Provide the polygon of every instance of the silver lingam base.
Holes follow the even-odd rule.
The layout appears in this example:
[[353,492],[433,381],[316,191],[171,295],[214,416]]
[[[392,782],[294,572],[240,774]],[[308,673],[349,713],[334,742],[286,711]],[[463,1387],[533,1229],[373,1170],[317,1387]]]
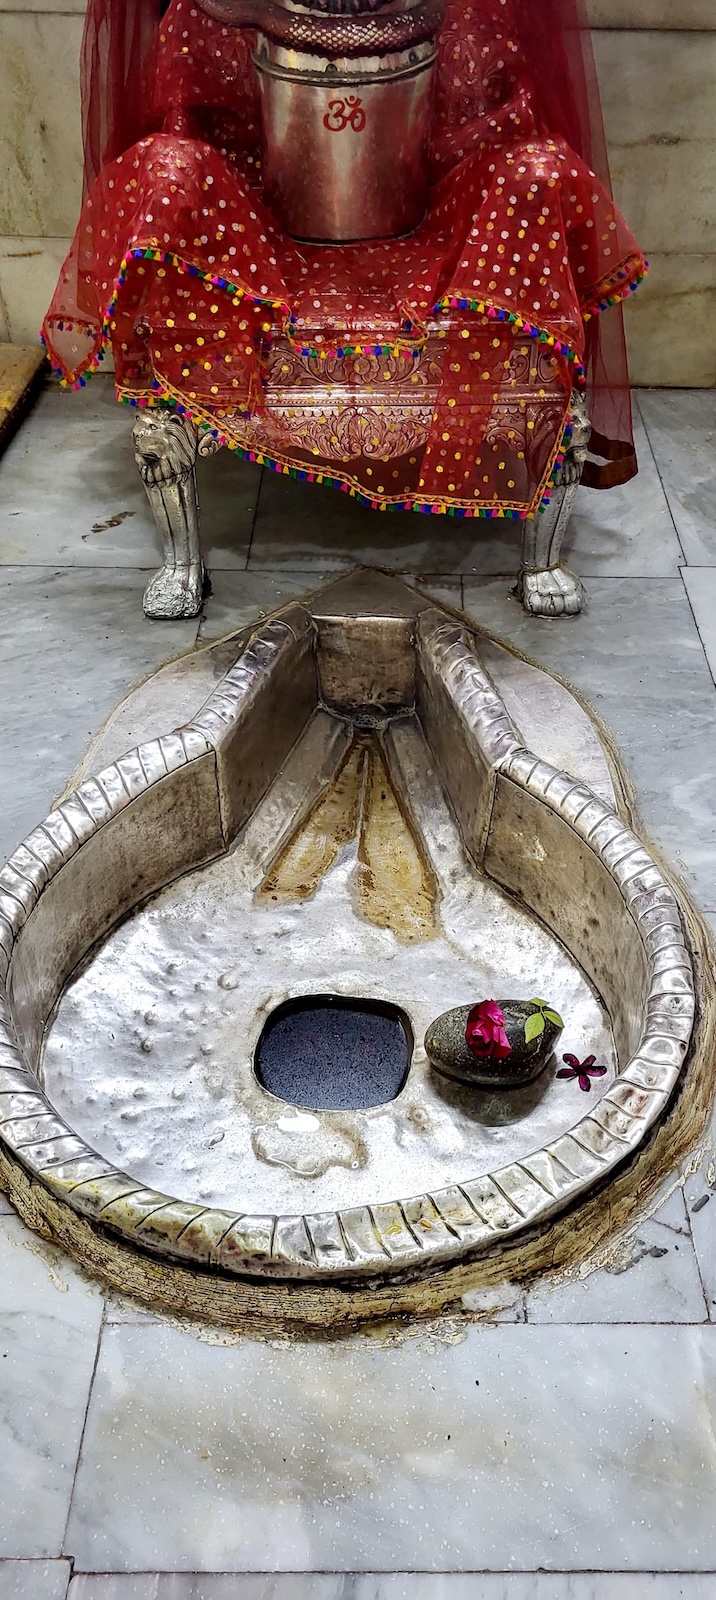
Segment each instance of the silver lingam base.
[[[233,849],[208,868],[177,880],[115,932],[64,994],[42,1058],[45,1092],[68,1123],[119,1167],[198,1205],[254,1209],[268,1213],[369,1207],[444,1187],[523,1157],[568,1131],[585,1096],[548,1073],[541,1082],[511,1095],[465,1091],[431,1071],[423,1046],[424,1031],[447,1005],[516,988],[524,994],[549,994],[569,1021],[569,1044],[582,1058],[595,1049],[614,1077],[616,1056],[608,1017],[579,968],[553,936],[471,866],[421,732],[412,717],[389,727],[384,747],[397,793],[407,793],[418,826],[413,837],[396,803],[386,828],[364,792],[354,835],[321,876],[310,814],[292,847],[301,869],[292,873],[290,860],[271,880],[276,834],[290,831],[318,772],[328,783],[346,754],[351,729],[336,717],[317,711]],[[312,993],[397,1001],[409,1017],[416,1042],[408,1082],[395,1101],[366,1110],[302,1111],[264,1091],[252,1070],[255,1048],[266,1019],[283,1001]],[[360,854],[375,858],[387,845],[413,867],[407,882],[364,875]],[[431,873],[420,886],[417,842],[425,839]]]
[[[429,1277],[528,1237],[611,1181],[644,1149],[699,1056],[695,1017],[697,975],[680,900],[654,858],[623,820],[604,752],[588,718],[567,691],[456,616],[381,573],[361,572],[156,676],[116,714],[75,787],[0,873],[0,937],[4,1016],[0,1034],[0,1174],[27,1221],[65,1243],[111,1282],[224,1319],[249,1291],[257,1315],[267,1277],[295,1287],[299,1321],[307,1287],[335,1284],[342,1292]],[[287,997],[327,992],[397,1002],[409,1016],[416,1044],[407,1083],[395,1101],[363,1111],[312,1112],[269,1095],[253,1074],[253,1050],[268,1014]],[[609,1069],[587,1094],[552,1074],[512,1094],[467,1091],[432,1074],[421,1046],[426,1027],[447,1006],[499,994],[546,995],[565,1018],[564,1050],[597,1056]],[[140,746],[124,755],[128,726],[143,730]]]

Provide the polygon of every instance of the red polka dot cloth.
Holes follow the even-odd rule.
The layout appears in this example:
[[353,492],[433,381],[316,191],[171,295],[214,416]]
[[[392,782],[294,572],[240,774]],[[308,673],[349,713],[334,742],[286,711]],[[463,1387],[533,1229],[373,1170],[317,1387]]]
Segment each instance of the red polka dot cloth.
[[[211,19],[193,0],[172,0],[157,27],[142,137],[104,162],[85,200],[79,227],[42,331],[51,360],[65,383],[80,386],[111,345],[119,398],[135,405],[172,405],[247,458],[316,482],[334,484],[376,509],[399,508],[467,516],[529,516],[546,503],[566,445],[573,388],[585,385],[588,366],[609,387],[590,319],[627,296],[647,266],[602,180],[564,135],[579,123],[574,88],[550,107],[544,40],[541,47],[543,93],[525,18],[535,0],[449,0],[439,39],[431,124],[429,205],[423,222],[409,238],[348,245],[302,245],[286,236],[261,199],[261,111],[249,34]],[[555,40],[552,87],[567,70]]]

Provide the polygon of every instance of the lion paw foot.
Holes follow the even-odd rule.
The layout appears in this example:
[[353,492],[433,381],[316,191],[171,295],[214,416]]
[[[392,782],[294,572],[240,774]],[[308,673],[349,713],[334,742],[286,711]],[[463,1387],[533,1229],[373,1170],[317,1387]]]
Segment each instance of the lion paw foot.
[[518,578],[517,594],[526,612],[531,615],[552,618],[578,615],[582,610],[587,598],[586,591],[579,578],[566,568],[557,566],[541,570],[522,569]]
[[206,575],[202,564],[185,567],[164,567],[152,577],[145,591],[143,602],[144,614],[151,619],[175,619],[196,617],[201,610],[206,584]]

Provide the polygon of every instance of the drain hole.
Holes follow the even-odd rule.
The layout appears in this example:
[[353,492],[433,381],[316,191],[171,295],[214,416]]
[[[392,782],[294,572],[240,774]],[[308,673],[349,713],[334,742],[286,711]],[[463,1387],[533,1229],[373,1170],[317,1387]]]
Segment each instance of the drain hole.
[[408,1019],[399,1008],[390,1004],[325,995],[315,995],[281,1004],[268,1018],[256,1048],[255,1069],[259,1082],[275,1096],[300,1107],[322,1110],[362,1109],[389,1102],[397,1096],[406,1081],[412,1053],[413,1035]]

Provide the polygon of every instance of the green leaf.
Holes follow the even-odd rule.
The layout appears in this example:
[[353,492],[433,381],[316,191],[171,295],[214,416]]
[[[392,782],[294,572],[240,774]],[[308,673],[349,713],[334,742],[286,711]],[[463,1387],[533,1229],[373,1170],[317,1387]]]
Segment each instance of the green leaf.
[[537,1038],[544,1032],[545,1026],[544,1016],[539,1012],[528,1016],[525,1022],[524,1030],[526,1043],[528,1043]]
[[549,1002],[538,998],[532,998],[529,1003],[543,1009],[549,1005]]
[[562,1028],[564,1027],[563,1020],[559,1014],[554,1010],[545,1006],[543,1015],[557,1027]]

